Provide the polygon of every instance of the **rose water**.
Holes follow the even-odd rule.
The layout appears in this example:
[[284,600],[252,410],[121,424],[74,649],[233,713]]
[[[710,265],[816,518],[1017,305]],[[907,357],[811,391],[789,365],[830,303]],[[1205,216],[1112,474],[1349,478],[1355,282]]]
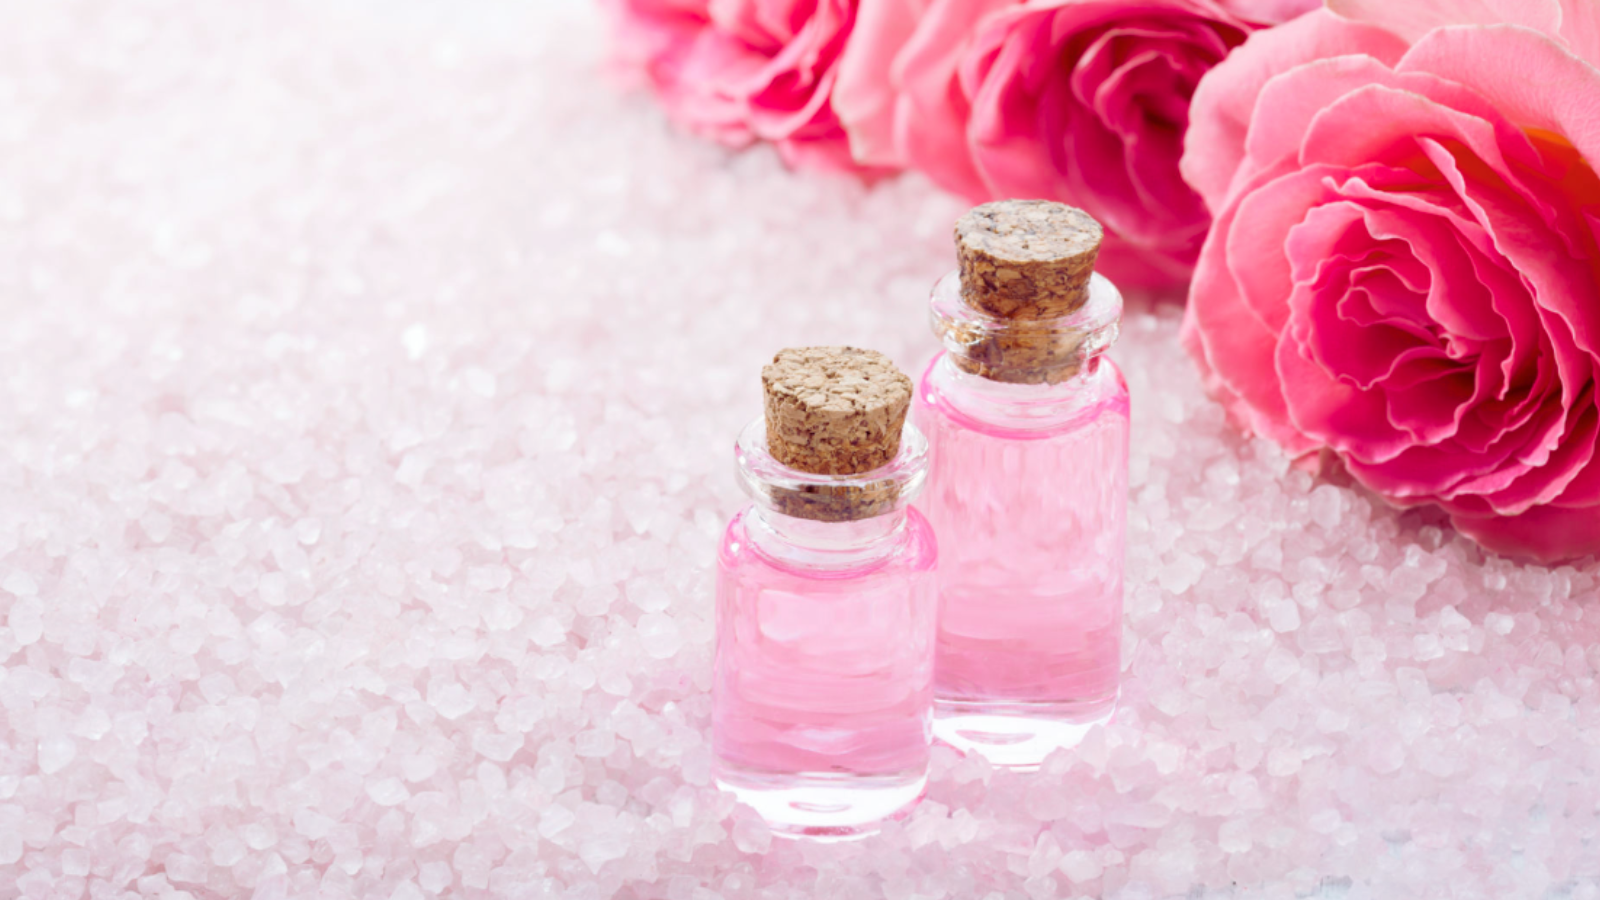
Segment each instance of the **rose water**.
[[1118,697],[1130,399],[1120,371],[1102,354],[1116,338],[1121,309],[1120,293],[1091,267],[1101,232],[1088,216],[1057,204],[1011,202],[978,208],[958,225],[963,267],[935,286],[931,318],[947,349],[930,364],[919,386],[914,416],[929,440],[932,469],[921,506],[941,540],[940,609],[936,664],[935,736],[1011,769],[1033,769],[1053,750],[1075,744],[1092,725],[1110,718]]
[[785,350],[764,373],[768,414],[745,429],[735,450],[741,482],[755,502],[730,521],[719,552],[712,735],[719,784],[761,814],[779,834],[841,839],[872,832],[883,820],[906,813],[925,789],[930,743],[936,610],[935,543],[928,521],[907,506],[927,474],[926,440],[904,420],[912,393],[910,381],[879,354],[847,348]]

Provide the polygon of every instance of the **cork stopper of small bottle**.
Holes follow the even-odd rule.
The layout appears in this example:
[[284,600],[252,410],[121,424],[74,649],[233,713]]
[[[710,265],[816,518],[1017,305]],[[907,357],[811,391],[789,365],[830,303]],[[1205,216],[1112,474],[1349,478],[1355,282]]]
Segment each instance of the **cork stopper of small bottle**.
[[988,316],[1016,323],[1007,333],[975,345],[970,356],[955,360],[963,369],[992,380],[1019,383],[1057,383],[1075,374],[1079,366],[1077,336],[1048,327],[1048,322],[1074,313],[1088,301],[1090,281],[1103,237],[1102,226],[1084,211],[1055,202],[1035,200],[1008,200],[977,206],[958,220],[955,230],[963,301]]
[[819,475],[849,475],[870,471],[888,464],[899,453],[901,434],[912,393],[912,381],[880,352],[849,347],[811,347],[783,349],[762,372],[765,399],[764,406],[769,453],[786,467]]

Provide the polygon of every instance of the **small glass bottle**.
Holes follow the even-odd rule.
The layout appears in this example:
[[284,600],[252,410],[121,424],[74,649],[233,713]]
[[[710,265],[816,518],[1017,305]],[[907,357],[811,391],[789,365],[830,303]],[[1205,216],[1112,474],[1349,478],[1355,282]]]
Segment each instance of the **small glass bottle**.
[[785,349],[763,373],[767,414],[744,429],[735,448],[739,481],[754,502],[730,521],[719,552],[713,694],[713,746],[718,784],[762,815],[778,834],[841,838],[870,833],[884,820],[907,812],[924,793],[930,748],[936,593],[934,536],[926,520],[909,506],[927,473],[927,441],[904,420],[913,394],[911,381],[880,354],[848,348]]
[[1022,770],[1034,768],[1053,750],[1077,743],[1093,724],[1109,719],[1118,700],[1129,426],[1129,394],[1118,367],[1102,355],[1117,338],[1122,305],[1118,289],[1092,269],[1101,237],[1100,225],[1081,211],[1040,201],[1011,201],[975,208],[956,227],[961,268],[942,279],[931,293],[931,321],[945,348],[926,370],[916,398],[914,419],[928,437],[932,462],[928,490],[920,503],[941,542],[940,613],[936,666],[935,736],[962,750],[980,753],[996,765]]

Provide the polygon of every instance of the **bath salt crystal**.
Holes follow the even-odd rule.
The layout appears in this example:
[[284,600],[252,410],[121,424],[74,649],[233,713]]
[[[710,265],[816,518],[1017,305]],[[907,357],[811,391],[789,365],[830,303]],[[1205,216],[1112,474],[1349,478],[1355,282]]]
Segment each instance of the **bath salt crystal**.
[[277,836],[274,829],[270,824],[259,823],[247,823],[241,827],[240,834],[246,845],[253,850],[263,850],[274,846],[277,842]]
[[168,856],[165,861],[165,872],[169,880],[176,883],[205,883],[207,867],[201,860],[182,854],[175,853]]
[[1497,635],[1504,636],[1510,634],[1515,627],[1515,617],[1497,612],[1488,614],[1484,620],[1485,627],[1491,632]]
[[489,759],[498,762],[505,762],[511,759],[524,743],[524,738],[519,734],[508,734],[497,732],[485,732],[473,737],[472,746],[476,752]]
[[540,835],[548,839],[553,838],[571,826],[576,820],[576,815],[569,809],[560,805],[552,805],[545,808],[540,815],[538,829]]
[[1251,850],[1254,845],[1251,833],[1250,822],[1243,820],[1231,819],[1222,823],[1219,829],[1218,846],[1223,852],[1231,854],[1242,854]]
[[420,359],[427,350],[429,345],[429,334],[427,326],[421,323],[416,323],[406,328],[402,334],[401,340],[408,356],[414,361]]
[[89,874],[90,870],[91,860],[89,852],[83,849],[69,849],[62,852],[60,859],[63,875],[71,877],[81,877]]
[[292,818],[295,831],[309,840],[319,840],[327,836],[334,824],[334,820],[311,809],[302,809],[294,814]]
[[735,821],[732,828],[732,839],[735,846],[743,853],[766,854],[771,847],[773,837],[771,829],[760,818],[748,817]]
[[43,604],[30,596],[26,595],[12,602],[7,618],[7,623],[17,644],[25,647],[33,644],[40,640],[43,634]]
[[1102,866],[1096,855],[1088,851],[1080,849],[1065,853],[1057,867],[1074,885],[1081,885],[1101,877],[1103,870]]
[[1302,763],[1301,753],[1297,749],[1290,747],[1275,747],[1268,752],[1267,763],[1267,773],[1275,777],[1284,777],[1292,775],[1300,771]]
[[497,392],[497,380],[494,374],[480,367],[475,366],[466,368],[462,373],[463,381],[471,392],[483,398],[493,398]]
[[615,746],[615,733],[607,730],[591,729],[580,733],[576,736],[575,745],[577,755],[581,757],[593,758],[609,756]]
[[1162,568],[1160,577],[1162,589],[1173,594],[1184,594],[1199,580],[1204,570],[1204,562],[1196,556],[1184,555],[1174,560]]
[[389,777],[370,782],[366,785],[366,792],[373,802],[381,806],[393,806],[405,802],[412,795],[399,778]]
[[558,620],[551,616],[540,616],[534,620],[529,636],[536,645],[547,648],[563,643],[566,639],[567,631]]
[[1311,519],[1323,528],[1331,530],[1339,524],[1344,503],[1344,494],[1339,488],[1325,484],[1317,487],[1309,495],[1309,512]]
[[29,597],[38,593],[38,585],[35,579],[27,573],[19,570],[15,570],[6,575],[3,581],[0,581],[0,589],[19,597]]
[[1261,607],[1272,630],[1279,633],[1293,632],[1301,626],[1301,618],[1298,606],[1291,598],[1279,595],[1264,597],[1260,602]]
[[628,851],[628,841],[624,835],[613,833],[602,833],[594,837],[580,842],[577,855],[592,873],[596,873],[608,862],[624,858]]
[[682,639],[680,630],[676,621],[670,617],[660,613],[647,613],[640,617],[638,628],[641,643],[648,654],[655,659],[667,659],[676,654],[681,647]]
[[212,847],[210,855],[211,862],[215,865],[226,867],[230,867],[245,859],[249,854],[249,849],[242,841],[231,838],[220,842]]
[[668,608],[672,601],[672,596],[665,588],[655,582],[637,580],[629,583],[627,593],[629,601],[645,613],[658,613]]
[[0,829],[0,865],[10,865],[19,861],[22,857],[24,850],[23,840],[20,834]]
[[421,864],[417,878],[417,882],[425,893],[438,893],[449,887],[453,882],[454,877],[449,864],[441,861],[434,861]]
[[428,695],[428,703],[441,715],[448,720],[454,720],[460,718],[477,707],[470,691],[458,683],[452,681],[440,680],[430,684]]
[[38,742],[38,760],[40,771],[47,775],[59,772],[71,764],[77,756],[78,750],[77,742],[69,736],[62,734],[54,734],[45,737]]

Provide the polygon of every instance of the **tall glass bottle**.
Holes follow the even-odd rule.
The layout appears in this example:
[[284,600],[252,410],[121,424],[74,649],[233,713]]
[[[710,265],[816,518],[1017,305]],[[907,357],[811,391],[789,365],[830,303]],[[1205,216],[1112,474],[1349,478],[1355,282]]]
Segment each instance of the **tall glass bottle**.
[[880,354],[848,348],[785,350],[764,372],[768,415],[745,428],[735,448],[739,480],[753,502],[729,523],[719,553],[712,738],[719,784],[760,813],[779,834],[837,838],[867,833],[916,804],[925,788],[930,746],[936,591],[934,534],[923,516],[908,506],[927,475],[927,441],[905,421],[912,383]]
[[931,323],[946,348],[925,371],[916,397],[914,419],[928,436],[932,461],[928,492],[920,503],[940,539],[940,619],[937,643],[935,737],[1009,768],[1033,769],[1054,749],[1075,744],[1092,725],[1110,717],[1118,698],[1129,425],[1129,394],[1118,367],[1103,355],[1118,335],[1122,303],[1118,289],[1092,269],[1101,234],[1098,224],[1081,211],[1036,201],[1011,201],[977,208],[956,228],[962,267],[937,283],[931,298]]

